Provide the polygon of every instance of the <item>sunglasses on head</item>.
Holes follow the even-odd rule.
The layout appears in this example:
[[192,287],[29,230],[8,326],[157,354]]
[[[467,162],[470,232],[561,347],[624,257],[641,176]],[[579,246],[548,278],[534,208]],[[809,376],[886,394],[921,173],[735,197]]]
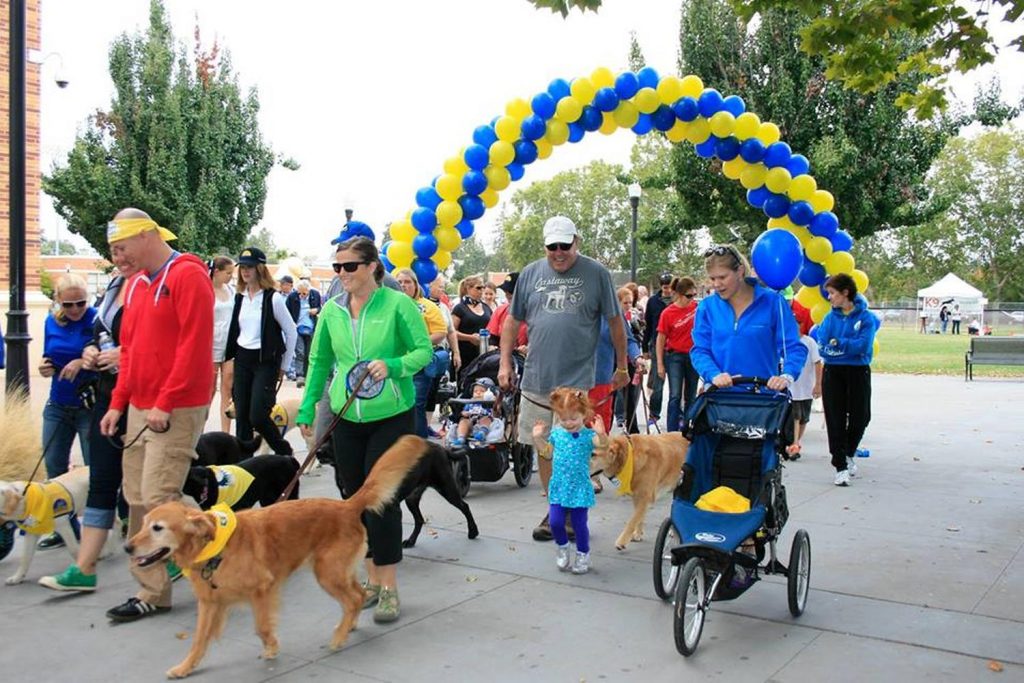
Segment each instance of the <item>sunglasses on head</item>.
[[351,262],[340,263],[336,262],[332,264],[334,272],[339,273],[343,270],[348,273],[354,273],[361,265],[365,265],[369,263],[368,261],[353,261]]
[[62,306],[64,309],[79,308],[84,308],[87,304],[87,300],[79,300],[77,301],[70,301],[62,302]]
[[546,247],[547,250],[552,252],[557,251],[568,251],[572,248],[573,244],[572,242],[568,243],[560,242],[556,242],[558,243],[547,244]]
[[711,247],[704,252],[704,258],[708,258],[712,256],[722,256],[728,254],[732,255],[738,262],[740,258],[739,252],[731,245],[716,245]]

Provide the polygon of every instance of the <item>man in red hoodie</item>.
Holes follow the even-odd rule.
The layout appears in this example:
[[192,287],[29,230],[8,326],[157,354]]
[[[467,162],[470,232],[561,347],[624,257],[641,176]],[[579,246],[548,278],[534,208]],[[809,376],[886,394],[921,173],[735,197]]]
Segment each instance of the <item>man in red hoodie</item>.
[[[166,243],[177,237],[138,209],[127,208],[119,212],[106,228],[111,252],[140,269],[126,284],[122,322],[120,371],[110,405],[99,426],[103,434],[114,437],[123,411],[128,410],[126,434],[120,435],[127,445],[123,453],[123,493],[129,505],[129,538],[139,530],[145,513],[157,505],[180,498],[182,485],[195,455],[194,448],[205,424],[212,390],[213,292],[206,265],[196,256],[175,251]],[[156,561],[144,567],[132,562],[129,568],[141,587],[137,595],[106,612],[112,621],[127,622],[171,609],[171,575],[180,575],[180,570]]]

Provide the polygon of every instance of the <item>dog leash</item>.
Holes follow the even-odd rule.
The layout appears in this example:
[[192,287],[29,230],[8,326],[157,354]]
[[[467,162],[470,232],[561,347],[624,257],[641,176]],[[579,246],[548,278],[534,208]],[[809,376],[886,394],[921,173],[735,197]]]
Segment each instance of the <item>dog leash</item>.
[[29,487],[34,480],[40,466],[43,462],[45,458],[45,455],[53,441],[59,433],[59,430],[55,430],[43,447],[41,455],[27,480],[25,488],[22,492],[23,497],[27,494]]
[[170,422],[168,421],[167,427],[164,429],[159,431],[151,428],[148,424],[143,426],[131,441],[124,443],[122,437],[121,441],[121,445],[114,441],[117,435],[105,437],[115,449],[124,450],[135,444],[142,436],[146,430],[150,430],[158,434],[166,433],[170,428]]

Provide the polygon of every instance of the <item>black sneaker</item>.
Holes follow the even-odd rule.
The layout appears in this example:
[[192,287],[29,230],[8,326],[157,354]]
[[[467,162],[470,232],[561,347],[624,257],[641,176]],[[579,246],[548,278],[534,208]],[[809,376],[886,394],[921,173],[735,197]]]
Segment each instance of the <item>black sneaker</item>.
[[37,544],[37,550],[46,550],[64,547],[65,543],[64,539],[58,533],[54,532],[40,539]]
[[15,539],[16,525],[12,522],[7,522],[0,525],[0,560],[4,559],[10,552],[13,548]]
[[111,609],[106,612],[106,616],[114,622],[130,622],[148,616],[166,612],[170,610],[170,606],[156,606],[141,600],[135,597],[131,597],[126,602]]

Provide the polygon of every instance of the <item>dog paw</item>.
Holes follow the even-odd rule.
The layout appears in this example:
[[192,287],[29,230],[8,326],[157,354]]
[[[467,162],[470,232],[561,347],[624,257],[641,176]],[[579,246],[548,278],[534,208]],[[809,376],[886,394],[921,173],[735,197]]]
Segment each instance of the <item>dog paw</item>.
[[639,542],[643,541],[644,537],[642,533],[638,533],[640,534],[634,534],[631,538],[631,542]]
[[408,549],[406,548],[411,548],[415,546],[415,541],[411,540],[412,539],[407,539],[402,542],[402,547]]
[[191,672],[191,668],[183,665],[179,665],[167,671],[166,675],[168,679],[181,679],[187,677]]
[[268,660],[273,660],[277,658],[279,651],[277,647],[272,648],[268,648],[264,649],[260,656],[261,659]]
[[473,539],[475,539],[479,536],[479,532],[477,528],[473,528],[469,530],[468,534],[468,538],[472,540]]
[[621,544],[618,542],[616,542],[615,546],[617,550],[622,551],[626,550],[626,546],[625,544]]
[[5,580],[5,584],[10,586],[20,584],[24,579],[24,575],[15,575],[10,577]]

